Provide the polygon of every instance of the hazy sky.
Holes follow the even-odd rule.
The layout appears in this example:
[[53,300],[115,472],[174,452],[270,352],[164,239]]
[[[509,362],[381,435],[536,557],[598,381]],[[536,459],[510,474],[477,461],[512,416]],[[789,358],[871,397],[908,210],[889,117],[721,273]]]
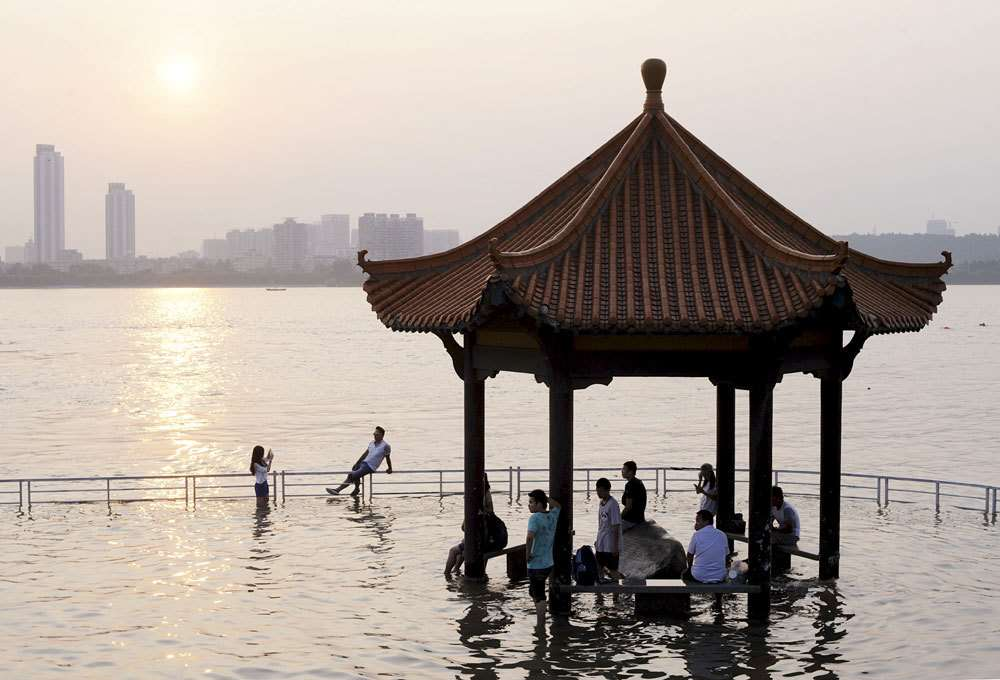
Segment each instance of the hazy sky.
[[569,2],[209,1],[131,2],[6,0],[0,4],[0,245],[21,244],[33,235],[32,164],[35,143],[53,143],[65,156],[67,245],[97,259],[104,256],[104,195],[109,181],[125,182],[136,194],[138,254],[171,255],[233,228],[266,227],[290,215],[311,221],[325,212],[418,212],[428,228],[460,228],[466,238],[502,220],[640,113],[644,96],[638,65],[652,55],[669,63],[664,95],[667,111],[776,198],[824,231],[920,231],[931,214],[953,220],[959,232],[994,231],[1000,223],[1000,2]]

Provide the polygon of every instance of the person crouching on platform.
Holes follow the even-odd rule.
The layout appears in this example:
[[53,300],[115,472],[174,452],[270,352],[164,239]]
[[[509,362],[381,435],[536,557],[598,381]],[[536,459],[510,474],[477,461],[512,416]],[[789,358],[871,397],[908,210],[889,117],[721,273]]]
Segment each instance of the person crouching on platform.
[[540,488],[529,492],[528,509],[532,513],[528,521],[525,547],[528,558],[527,563],[529,579],[529,592],[534,602],[539,624],[543,623],[546,609],[546,596],[545,591],[546,583],[554,565],[553,546],[555,532],[561,506],[559,502],[548,496]]
[[713,526],[714,516],[709,510],[699,510],[696,514],[694,526],[695,532],[692,536],[687,551],[688,568],[684,571],[681,577],[684,581],[694,583],[720,583],[725,580],[727,573],[727,561],[729,553],[728,539],[725,533]]
[[773,486],[771,494],[772,518],[771,543],[793,547],[797,545],[800,533],[800,522],[797,510],[784,499],[783,490],[778,486]]
[[[450,548],[444,572],[446,576],[455,573],[459,573],[461,567],[464,562],[464,539]],[[480,511],[484,516],[494,514],[494,509],[488,476],[485,472],[483,476],[484,489],[484,493],[482,505]],[[491,548],[492,538],[489,534],[489,526],[487,526],[487,535],[486,540],[483,546],[483,552],[492,552]],[[461,527],[464,534],[465,528],[464,520]]]
[[622,537],[620,508],[615,498],[611,496],[611,482],[606,478],[599,478],[596,483],[596,492],[600,500],[598,512],[598,530],[595,542],[595,555],[598,566],[601,572],[598,577],[603,577],[604,573],[614,579],[622,579],[622,574],[618,571],[619,565]]
[[637,466],[634,461],[627,461],[622,465],[621,476],[627,481],[622,498],[622,528],[625,532],[645,521],[644,514],[647,499],[644,484],[636,478]]
[[391,474],[393,470],[390,456],[391,452],[391,447],[388,442],[384,440],[385,430],[380,426],[376,426],[373,433],[373,440],[358,459],[342,484],[335,488],[326,488],[327,493],[336,495],[353,482],[354,488],[350,495],[357,496],[360,491],[360,482],[364,476],[375,473],[384,458],[387,464],[387,474]]

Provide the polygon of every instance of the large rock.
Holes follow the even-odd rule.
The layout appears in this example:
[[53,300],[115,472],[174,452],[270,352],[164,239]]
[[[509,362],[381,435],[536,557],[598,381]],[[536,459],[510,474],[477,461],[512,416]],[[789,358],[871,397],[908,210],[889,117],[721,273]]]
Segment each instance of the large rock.
[[[651,520],[624,532],[620,560],[620,570],[627,579],[678,579],[687,566],[686,548],[662,527]],[[685,617],[690,616],[690,594],[636,594],[635,599],[636,615],[670,616]]]
[[686,548],[662,527],[652,521],[648,521],[623,533],[622,548],[620,558],[620,570],[626,578],[679,578],[686,567]]

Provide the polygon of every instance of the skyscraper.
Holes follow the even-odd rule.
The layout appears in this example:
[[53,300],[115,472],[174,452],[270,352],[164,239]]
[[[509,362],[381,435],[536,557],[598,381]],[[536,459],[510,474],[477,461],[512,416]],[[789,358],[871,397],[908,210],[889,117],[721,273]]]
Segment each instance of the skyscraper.
[[423,255],[423,219],[412,213],[408,213],[404,216],[369,213],[365,213],[359,220],[359,247],[368,251],[368,258],[374,260],[411,258]]
[[309,250],[311,255],[322,258],[350,257],[350,217],[346,214],[326,214],[321,216],[321,222],[309,225]]
[[287,218],[283,223],[274,225],[274,250],[273,265],[276,269],[288,271],[304,269],[308,252],[308,226],[297,222],[291,218]]
[[125,189],[125,183],[109,183],[108,192],[105,199],[106,217],[106,260],[128,259],[135,257],[135,204],[133,191]]
[[37,246],[37,262],[56,262],[65,248],[64,203],[64,168],[62,154],[56,151],[53,145],[37,144],[34,162],[34,241]]
[[424,230],[424,242],[423,254],[426,255],[446,251],[458,246],[461,242],[460,234],[458,230],[454,229],[438,229],[434,230]]

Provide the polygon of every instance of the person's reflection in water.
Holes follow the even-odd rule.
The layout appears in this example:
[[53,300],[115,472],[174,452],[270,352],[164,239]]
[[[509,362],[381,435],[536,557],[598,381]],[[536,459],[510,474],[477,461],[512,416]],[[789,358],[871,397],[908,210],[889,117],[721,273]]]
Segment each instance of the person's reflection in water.
[[253,579],[247,585],[250,592],[269,584],[270,567],[268,563],[275,556],[268,547],[269,536],[273,533],[272,522],[269,516],[271,511],[270,503],[257,503],[254,513],[254,520],[252,534],[254,541],[250,546],[247,569],[253,574]]
[[347,516],[346,520],[360,525],[368,530],[369,534],[374,536],[376,541],[368,545],[368,549],[380,557],[369,565],[369,569],[386,570],[393,566],[392,573],[397,573],[399,564],[390,564],[388,557],[395,543],[391,540],[392,525],[396,517],[387,510],[384,514],[375,510],[375,506],[365,505],[359,497],[354,497],[350,506],[352,514]]

